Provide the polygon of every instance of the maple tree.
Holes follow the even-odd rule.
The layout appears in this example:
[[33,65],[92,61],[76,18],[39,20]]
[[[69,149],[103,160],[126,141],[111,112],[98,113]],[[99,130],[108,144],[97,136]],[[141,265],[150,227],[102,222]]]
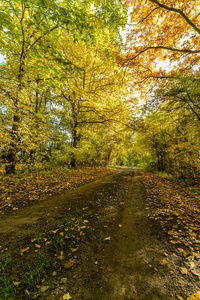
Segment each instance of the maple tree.
[[169,78],[174,76],[177,72],[183,72],[194,67],[198,68],[198,64],[200,56],[199,39],[200,30],[199,19],[199,1],[189,0],[182,1],[182,0],[136,0],[132,1],[125,1],[130,11],[130,24],[127,25],[127,39],[124,53],[118,57],[120,63],[127,67],[132,68],[136,83],[151,85],[153,79],[156,80]]

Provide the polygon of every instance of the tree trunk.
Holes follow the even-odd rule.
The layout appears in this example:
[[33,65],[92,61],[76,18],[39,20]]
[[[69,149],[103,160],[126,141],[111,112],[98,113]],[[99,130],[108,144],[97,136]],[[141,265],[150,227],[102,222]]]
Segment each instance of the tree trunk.
[[19,113],[19,99],[17,99],[15,103],[15,112],[13,117],[13,121],[12,132],[11,140],[7,156],[5,172],[7,173],[5,174],[14,174],[16,170],[17,157],[18,139],[18,134],[20,118]]

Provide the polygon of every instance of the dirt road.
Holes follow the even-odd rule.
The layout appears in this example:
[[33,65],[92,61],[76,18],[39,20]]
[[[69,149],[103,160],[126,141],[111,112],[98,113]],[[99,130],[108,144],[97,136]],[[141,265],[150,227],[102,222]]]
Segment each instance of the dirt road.
[[[168,261],[168,265],[162,264],[164,254],[167,250],[167,242],[158,240],[157,236],[159,228],[148,216],[148,212],[145,208],[145,192],[138,169],[132,168],[127,168],[122,171],[81,187],[74,191],[69,192],[64,196],[49,199],[29,208],[27,207],[0,219],[0,233],[1,241],[4,246],[13,247],[28,239],[36,233],[54,228],[55,224],[62,221],[68,212],[72,212],[78,209],[82,209],[89,223],[87,232],[82,240],[78,240],[73,244],[78,250],[74,256],[76,263],[72,268],[65,270],[60,262],[54,262],[52,271],[57,275],[53,277],[51,272],[45,277],[45,281],[49,288],[40,295],[40,299],[63,299],[64,294],[70,295],[72,300],[129,300],[161,300],[176,299],[176,296],[180,291],[169,271],[174,267]],[[61,278],[66,278],[65,283],[60,285]]]

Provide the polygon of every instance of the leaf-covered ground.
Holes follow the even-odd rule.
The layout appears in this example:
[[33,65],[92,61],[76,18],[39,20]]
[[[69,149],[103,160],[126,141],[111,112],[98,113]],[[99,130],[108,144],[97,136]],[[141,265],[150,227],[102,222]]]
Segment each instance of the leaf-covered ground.
[[74,189],[84,183],[89,182],[110,174],[114,172],[114,169],[108,168],[87,168],[72,170],[61,168],[53,168],[50,170],[45,170],[38,172],[34,171],[31,173],[27,173],[18,175],[8,176],[7,177],[2,174],[0,177],[0,214],[4,214],[4,213],[9,211],[16,210],[20,207],[33,202],[40,201],[45,199],[50,196],[54,195],[64,194],[66,190]]
[[[146,209],[149,210],[149,217],[158,224],[160,225],[160,231],[156,238],[161,240],[168,239],[169,245],[171,245],[171,254],[163,253],[164,258],[160,263],[164,265],[173,262],[171,271],[170,271],[177,285],[181,286],[184,290],[189,285],[193,284],[195,277],[199,282],[200,276],[200,185],[196,184],[195,186],[183,187],[177,184],[173,181],[150,173],[143,173],[143,180],[147,196]],[[198,294],[197,297],[192,298],[187,299],[200,299]],[[184,299],[179,295],[177,295],[177,299]]]
[[[0,252],[0,299],[32,299],[57,300],[72,299],[76,300],[111,299],[116,300],[129,299],[148,300],[167,299],[189,300],[200,299],[200,248],[199,203],[200,191],[199,186],[183,187],[168,179],[148,173],[139,173],[137,169],[131,168],[126,169],[122,172],[106,169],[89,169],[61,172],[56,173],[59,179],[56,184],[54,174],[40,174],[39,178],[32,176],[31,182],[27,180],[23,196],[19,198],[11,198],[17,190],[15,183],[11,194],[3,194],[5,198],[17,199],[10,202],[2,200],[3,208],[9,213],[0,216],[0,235],[1,239]],[[87,185],[81,184],[113,172],[117,173]],[[47,183],[40,190],[39,199],[36,184],[41,179]],[[2,185],[8,188],[13,179],[9,178],[8,182],[3,181]],[[34,200],[25,200],[29,195],[34,196]],[[19,178],[18,187],[23,187],[21,178]],[[28,205],[20,208],[20,198],[22,202]],[[57,194],[65,194],[64,197],[52,197]],[[65,189],[74,189],[66,193]],[[75,189],[77,185],[83,185],[79,188]],[[33,202],[38,204],[30,207]]]

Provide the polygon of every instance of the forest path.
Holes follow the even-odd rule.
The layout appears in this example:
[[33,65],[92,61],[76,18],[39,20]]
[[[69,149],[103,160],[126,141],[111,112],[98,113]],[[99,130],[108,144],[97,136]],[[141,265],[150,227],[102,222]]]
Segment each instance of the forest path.
[[[103,269],[100,276],[94,277],[85,285],[83,281],[83,286],[79,286],[79,291],[73,299],[102,300],[147,300],[176,299],[176,289],[175,282],[171,279],[169,271],[166,266],[162,266],[159,261],[163,258],[163,253],[166,252],[166,242],[160,241],[156,238],[159,228],[148,218],[148,213],[145,209],[145,193],[143,184],[138,169],[132,168],[118,175],[118,184],[123,186],[121,193],[117,194],[118,212],[113,219],[112,210],[110,208],[112,222],[110,223],[109,238],[107,245],[102,246],[101,237],[99,240],[98,252],[102,255],[97,259],[102,261]],[[119,209],[120,204],[124,207]]]
[[[68,292],[73,300],[129,300],[145,300],[176,299],[177,287],[170,274],[167,266],[162,266],[159,261],[163,258],[163,253],[167,251],[167,241],[156,239],[159,231],[155,222],[148,217],[148,212],[145,208],[145,191],[139,171],[134,168],[125,168],[121,171],[85,185],[67,193],[63,196],[53,197],[29,208],[29,206],[9,215],[0,218],[0,233],[1,243],[6,247],[17,247],[27,240],[36,233],[52,230],[59,222],[61,225],[67,214],[82,208],[85,217],[89,220],[87,232],[82,240],[74,241],[74,248],[78,249],[74,257],[76,263],[72,268],[65,270],[61,264],[55,263],[57,276],[52,277],[49,273],[46,279],[50,288],[45,292],[41,294],[41,299],[65,299],[61,296]],[[65,284],[59,285],[62,277],[68,278]]]

